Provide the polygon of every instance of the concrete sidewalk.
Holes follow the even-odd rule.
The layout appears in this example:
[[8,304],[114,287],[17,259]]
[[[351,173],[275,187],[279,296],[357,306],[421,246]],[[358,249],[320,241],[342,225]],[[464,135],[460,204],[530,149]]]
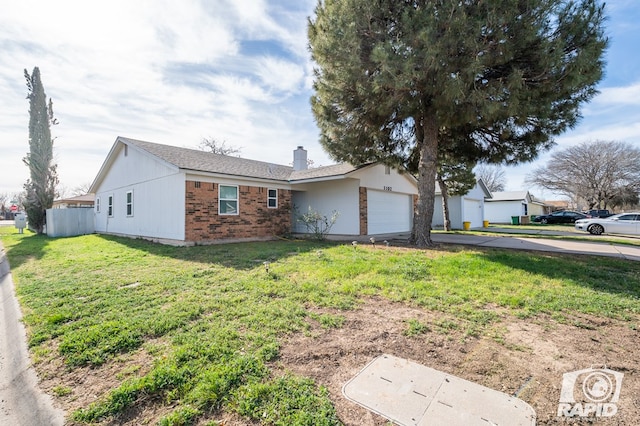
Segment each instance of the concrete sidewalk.
[[613,257],[629,260],[640,261],[640,246],[596,242],[555,239],[534,238],[507,236],[483,235],[452,233],[432,233],[432,240],[437,243],[472,245],[484,247],[491,247],[507,249],[541,251],[570,254],[591,255]]
[[59,426],[64,424],[64,412],[54,409],[51,398],[39,390],[37,375],[30,362],[26,341],[25,329],[21,321],[21,311],[16,297],[7,259],[0,241],[0,425],[22,426],[45,425]]
[[[513,229],[505,229],[497,230],[493,228],[478,228],[471,231],[487,231],[487,235],[458,232],[431,232],[431,238],[434,243],[447,244],[473,245],[483,247],[490,247],[506,249],[540,251],[570,254],[589,255],[611,257],[635,261],[640,261],[640,245],[628,245],[597,241],[600,236],[589,236],[595,241],[583,240],[575,240],[558,238],[530,237],[513,235]],[[381,244],[386,240],[394,246],[394,242],[405,245],[410,237],[410,233],[375,235],[376,244]],[[357,241],[361,244],[369,244],[369,236],[349,236],[345,235],[337,236],[328,236],[328,238],[335,241]],[[582,236],[589,235],[575,232],[549,231],[541,231],[546,233],[536,235],[559,236]],[[638,238],[615,235],[616,238],[638,241]],[[495,235],[501,232],[508,233],[512,235]],[[530,235],[530,232],[522,230],[516,233],[526,233]]]

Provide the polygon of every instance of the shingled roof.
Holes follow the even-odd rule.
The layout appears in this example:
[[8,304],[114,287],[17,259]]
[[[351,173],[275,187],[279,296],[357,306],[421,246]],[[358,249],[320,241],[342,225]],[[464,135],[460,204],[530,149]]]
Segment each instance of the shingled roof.
[[122,137],[118,137],[117,141],[129,145],[134,146],[170,164],[187,171],[211,173],[265,179],[287,181],[287,182],[311,180],[344,175],[359,168],[345,163],[303,170],[294,171],[293,167],[213,153],[194,149],[176,147]]

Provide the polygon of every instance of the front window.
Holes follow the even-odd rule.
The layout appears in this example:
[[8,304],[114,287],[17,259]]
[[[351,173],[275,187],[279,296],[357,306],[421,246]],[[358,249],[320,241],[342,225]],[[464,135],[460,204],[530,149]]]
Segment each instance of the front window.
[[268,189],[268,208],[277,208],[277,189]]
[[133,192],[129,190],[126,194],[126,212],[127,216],[133,216]]
[[238,215],[238,187],[236,186],[219,185],[219,215]]
[[108,198],[108,210],[107,212],[109,217],[113,217],[113,195],[109,195]]

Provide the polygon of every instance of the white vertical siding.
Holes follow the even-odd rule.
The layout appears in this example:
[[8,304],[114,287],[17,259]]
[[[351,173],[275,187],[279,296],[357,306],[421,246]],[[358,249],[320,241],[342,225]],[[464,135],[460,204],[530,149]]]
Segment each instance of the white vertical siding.
[[[122,148],[116,154],[116,158],[96,192],[96,198],[100,198],[100,212],[96,212],[96,231],[98,232],[183,241],[185,237],[185,176],[176,168],[165,164],[139,151],[133,147],[129,147],[127,156]],[[126,194],[129,190],[133,192],[133,215],[127,217],[126,206]],[[108,198],[111,194],[113,198],[113,216],[108,218]]]
[[[463,225],[463,200],[461,196],[451,196],[448,198],[449,216],[452,229],[462,229]],[[442,195],[439,194],[435,196],[434,207],[434,212],[432,222],[432,228],[442,228],[444,225],[444,217]]]
[[[334,210],[339,211],[339,217],[331,229],[329,234],[340,235],[359,235],[359,181],[354,179],[346,179],[338,181],[317,182],[312,184],[296,185],[292,194],[292,202],[295,208],[301,213],[306,213],[310,207],[324,216],[330,218]],[[303,223],[296,222],[295,211],[292,223],[295,232],[305,233],[307,230]]]
[[[434,201],[434,209],[432,221],[432,228],[440,228],[444,226],[444,215],[442,203],[442,195],[436,195]],[[450,208],[452,203],[449,203]]]
[[[467,221],[471,222],[471,227],[482,227],[482,221],[486,219],[485,207],[489,204],[484,202],[485,193],[478,183],[468,193],[463,196],[449,196],[449,212],[452,229],[463,229],[463,222]],[[444,227],[444,219],[442,203],[442,197],[439,193],[435,198],[432,227]]]
[[471,228],[481,227],[486,216],[485,213],[485,207],[486,205],[484,200],[486,193],[481,188],[479,184],[476,184],[468,193],[464,195],[464,199],[462,205],[463,210],[462,217],[462,222],[469,221]]
[[417,186],[414,179],[408,173],[401,174],[396,170],[392,168],[389,171],[389,175],[385,173],[386,166],[379,164],[359,169],[349,176],[360,180],[360,186],[365,188],[396,193],[413,194],[418,194]]
[[508,201],[490,201],[485,203],[485,219],[493,223],[511,223],[511,217],[524,215],[523,206],[523,200],[512,200]]

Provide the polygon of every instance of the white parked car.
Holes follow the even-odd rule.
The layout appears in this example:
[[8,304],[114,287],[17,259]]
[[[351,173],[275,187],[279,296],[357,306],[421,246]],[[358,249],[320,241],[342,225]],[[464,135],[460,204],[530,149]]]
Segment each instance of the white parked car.
[[626,213],[618,214],[605,218],[596,218],[580,219],[575,222],[575,230],[585,231],[595,235],[599,235],[603,233],[614,233],[621,234],[640,235],[640,213],[635,212],[633,213]]

